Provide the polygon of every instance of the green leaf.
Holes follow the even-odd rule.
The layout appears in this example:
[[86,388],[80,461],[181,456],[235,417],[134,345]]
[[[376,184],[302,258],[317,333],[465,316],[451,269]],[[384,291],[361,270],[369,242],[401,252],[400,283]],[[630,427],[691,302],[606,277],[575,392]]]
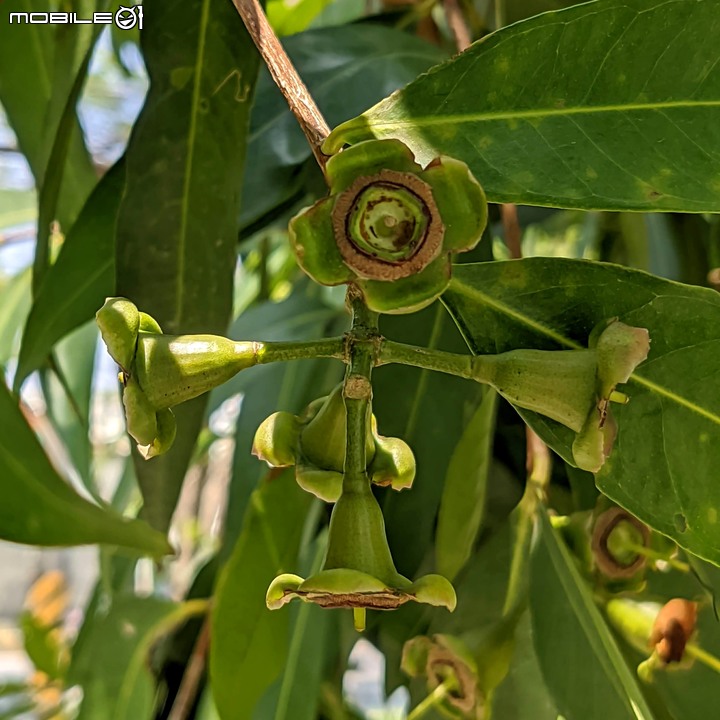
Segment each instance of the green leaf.
[[[126,156],[127,182],[117,222],[117,291],[157,319],[165,333],[225,333],[230,318],[239,202],[249,109],[258,61],[257,54],[232,3],[207,0],[189,0],[180,5],[152,3],[145,8],[142,47],[152,82],[146,103],[134,129]],[[202,422],[207,400],[207,395],[177,408],[178,437],[169,453],[146,463],[135,454],[138,479],[144,496],[143,516],[155,527],[163,530],[168,527]]]
[[189,617],[203,613],[207,606],[205,601],[190,601],[180,605],[153,597],[141,598],[130,596],[117,596],[109,609],[99,610],[87,618],[83,645],[73,655],[67,683],[82,685],[83,699],[78,720],[94,720],[101,717],[110,720],[134,720],[151,717],[155,692],[155,683],[150,671],[150,651],[160,638]]
[[96,352],[98,341],[98,331],[95,323],[86,323],[60,342],[55,351],[53,361],[53,370],[42,373],[42,384],[44,397],[47,405],[47,413],[65,446],[68,455],[84,484],[93,495],[96,491],[90,479],[92,451],[89,435],[91,395]]
[[265,606],[265,596],[268,586],[277,574],[294,571],[301,533],[312,496],[302,491],[294,480],[293,472],[289,471],[262,484],[251,496],[240,537],[218,583],[213,613],[210,668],[214,698],[221,720],[245,720],[250,718],[256,702],[281,672],[286,662],[289,624],[288,608],[272,611]]
[[484,513],[488,479],[492,457],[497,395],[493,390],[487,389],[482,401],[464,430],[450,459],[441,500],[436,535],[436,563],[437,571],[452,581],[470,557],[479,532]]
[[[293,613],[285,667],[274,694],[273,720],[316,720],[320,695],[320,690],[326,656],[328,630],[330,615],[326,610],[312,603],[299,603],[289,610]],[[319,536],[313,544],[307,547],[310,562],[301,563],[301,574],[307,577],[320,571],[327,547],[327,533]],[[259,714],[260,707],[256,707],[255,717],[262,718],[269,717],[269,713]],[[314,501],[316,506],[322,507],[318,501]]]
[[[0,100],[18,140],[19,147],[27,159],[38,187],[42,187],[47,169],[52,148],[71,88],[93,33],[93,25],[48,25],[25,23],[11,25],[5,20],[0,26]],[[97,179],[84,142],[81,129],[73,110],[67,117],[70,126],[68,154],[56,217],[65,231],[70,227]],[[50,0],[16,0],[11,10],[22,12],[45,12],[57,9]],[[86,10],[95,4],[83,0],[76,9],[79,16],[87,16]]]
[[[626,406],[612,406],[619,428],[613,451],[595,480],[600,490],[652,527],[669,536],[689,551],[720,564],[720,487],[711,481],[720,462],[720,384],[714,381],[720,349],[720,294],[709,290],[666,281],[644,273],[612,265],[579,260],[532,258],[526,260],[457,266],[449,289],[443,298],[474,353],[495,353],[517,348],[563,349],[585,347],[593,326],[614,316],[628,324],[650,330],[651,353],[624,388],[631,400]],[[573,432],[559,424],[528,411],[520,414],[547,443],[572,465]]]
[[14,542],[35,545],[62,546],[102,543],[119,546],[160,557],[172,551],[165,538],[141,521],[126,519],[109,509],[96,506],[79,496],[55,471],[4,383],[0,381],[0,496],[4,499],[0,505],[0,538]]
[[[399,437],[409,444],[415,456],[417,472],[411,491],[402,492],[385,491],[382,502],[389,544],[399,572],[409,577],[414,576],[432,543],[435,521],[443,491],[443,483],[452,454],[460,437],[482,398],[482,388],[453,377],[399,365],[380,366],[373,374],[373,409],[376,414],[380,435]],[[407,316],[382,316],[381,333],[394,340],[450,351],[463,351],[462,339],[440,304],[436,303],[424,311]]]
[[675,210],[691,212],[720,212],[720,66],[717,62],[717,37],[720,27],[716,0],[599,0],[557,12],[544,14],[503,29],[473,45],[469,50],[428,73],[358,117],[336,128],[323,148],[328,154],[368,138],[396,137],[410,146],[423,164],[442,153],[465,160],[484,187],[489,201],[590,209]]
[[507,676],[493,694],[491,708],[493,717],[503,720],[509,718],[540,720],[557,720],[558,712],[543,679],[534,646],[529,612],[525,612],[518,623],[515,634],[515,644],[513,656]]
[[0,291],[0,366],[5,366],[13,355],[15,351],[20,329],[29,311],[31,302],[31,283],[32,273],[29,268],[18,273],[5,283]]
[[270,23],[278,36],[293,35],[306,30],[316,17],[329,5],[332,0],[269,0],[266,5],[266,12]]
[[56,261],[48,270],[33,303],[24,331],[14,383],[16,391],[28,375],[42,365],[57,341],[83,323],[91,319],[107,297],[114,295],[115,277],[114,241],[116,220],[125,181],[125,162],[121,159],[106,174],[91,194],[80,215],[68,234]]
[[[332,124],[342,122],[411,80],[445,56],[439,49],[407,33],[373,24],[354,24],[350,26],[312,30],[283,40],[283,45],[328,121]],[[247,170],[244,181],[241,226],[246,227],[277,206],[299,193],[303,196],[308,177],[297,168],[311,157],[311,151],[286,102],[266,71],[262,71],[259,78],[249,137]]]
[[609,627],[594,602],[592,592],[580,575],[572,557],[551,526],[546,510],[540,507],[540,539],[531,563],[530,606],[535,647],[542,673],[560,714],[568,720],[598,720],[615,719],[652,720],[654,716],[638,684],[637,678],[626,662]]
[[[67,94],[49,155],[45,173],[39,185],[38,210],[38,229],[33,268],[33,290],[37,292],[52,261],[52,250],[51,245],[53,220],[60,214],[60,200],[62,187],[65,183],[65,169],[69,156],[73,134],[77,132],[77,122],[76,107],[83,89],[96,42],[102,29],[102,25],[94,25],[86,44],[82,43],[83,55],[72,84]],[[86,178],[86,185],[82,189],[83,196],[87,196],[96,182],[96,177]]]

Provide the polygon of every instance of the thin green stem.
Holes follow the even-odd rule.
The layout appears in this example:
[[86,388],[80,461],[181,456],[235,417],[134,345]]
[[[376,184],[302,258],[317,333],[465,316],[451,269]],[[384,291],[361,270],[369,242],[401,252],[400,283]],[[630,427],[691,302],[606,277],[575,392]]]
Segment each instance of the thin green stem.
[[706,651],[694,643],[688,643],[685,648],[685,652],[716,672],[720,674],[720,659]]
[[378,330],[378,315],[367,308],[358,292],[351,285],[348,291],[348,300],[352,310],[352,324],[350,332],[346,338],[346,346],[349,363],[344,383],[343,393],[347,416],[347,432],[346,453],[343,480],[343,492],[364,492],[369,484],[366,470],[367,464],[365,434],[366,436],[368,415],[371,411],[371,373],[375,362],[379,335]]
[[491,385],[494,367],[494,356],[475,356],[452,353],[420,347],[384,340],[379,353],[378,364],[398,363],[449,374]]
[[624,542],[623,548],[647,558],[656,561],[665,562],[673,568],[684,573],[690,573],[691,569],[689,564],[673,558],[668,557],[659,552],[645,546],[630,542]]
[[440,703],[452,690],[455,683],[455,679],[449,679],[439,685],[408,714],[406,720],[419,720]]
[[344,359],[345,338],[340,337],[299,342],[257,342],[253,343],[256,364],[264,364],[304,359],[325,358]]

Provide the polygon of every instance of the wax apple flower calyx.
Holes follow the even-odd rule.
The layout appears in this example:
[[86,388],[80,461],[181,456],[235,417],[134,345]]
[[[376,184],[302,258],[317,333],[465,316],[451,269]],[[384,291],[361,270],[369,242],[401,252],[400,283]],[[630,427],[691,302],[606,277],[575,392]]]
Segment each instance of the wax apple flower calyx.
[[398,140],[372,140],[357,144],[331,157],[325,168],[331,194],[295,216],[289,226],[290,239],[299,264],[316,282],[326,285],[353,283],[362,291],[364,301],[371,310],[383,313],[403,313],[422,309],[442,294],[450,280],[452,254],[472,249],[478,243],[487,221],[487,204],[483,190],[463,162],[447,157],[438,157],[424,168],[417,164],[410,149]]
[[109,298],[95,316],[109,353],[121,369],[119,378],[123,386],[123,399],[128,431],[137,443],[141,454],[148,459],[166,452],[172,444],[177,429],[171,407],[191,399],[225,382],[241,370],[257,363],[257,346],[253,343],[243,343],[212,335],[190,335],[176,336],[164,335],[158,323],[149,315],[140,311],[132,302],[123,298]]

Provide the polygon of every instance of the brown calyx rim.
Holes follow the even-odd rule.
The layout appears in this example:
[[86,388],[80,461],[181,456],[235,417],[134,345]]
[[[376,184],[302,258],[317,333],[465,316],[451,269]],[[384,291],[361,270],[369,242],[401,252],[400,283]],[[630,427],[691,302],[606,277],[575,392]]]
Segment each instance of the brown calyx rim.
[[[362,278],[384,281],[391,281],[417,274],[422,270],[440,254],[444,233],[444,226],[429,185],[413,174],[390,170],[382,170],[376,175],[359,177],[344,191],[337,197],[332,213],[332,224],[336,242],[345,263]],[[384,183],[401,188],[414,194],[421,202],[428,222],[425,232],[412,256],[393,262],[381,259],[360,250],[352,242],[349,236],[348,225],[353,207],[361,192],[367,187],[377,183]]]
[[446,677],[445,669],[452,671],[457,681],[457,686],[447,694],[446,699],[449,703],[464,713],[468,713],[475,707],[477,695],[475,679],[471,669],[451,651],[437,644],[433,644],[428,653],[426,668],[426,675],[431,689],[435,689],[445,681]]
[[591,546],[594,559],[601,572],[608,577],[614,579],[625,579],[631,577],[646,564],[646,558],[639,554],[632,562],[625,564],[621,563],[610,551],[607,544],[612,531],[622,522],[626,522],[638,530],[641,535],[643,546],[649,545],[650,531],[647,526],[622,508],[614,507],[601,514],[596,521],[593,531]]
[[301,596],[306,600],[326,608],[362,608],[384,610],[394,609],[413,599],[413,596],[401,591],[388,590],[372,592],[334,593],[315,591],[304,591],[292,590],[292,594]]

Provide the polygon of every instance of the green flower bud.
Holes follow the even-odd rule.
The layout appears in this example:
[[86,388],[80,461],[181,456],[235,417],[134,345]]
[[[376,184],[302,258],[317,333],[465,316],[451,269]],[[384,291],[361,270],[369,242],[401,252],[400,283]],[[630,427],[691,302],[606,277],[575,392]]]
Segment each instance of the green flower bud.
[[375,435],[375,450],[374,457],[368,469],[372,482],[380,486],[390,486],[397,491],[411,487],[415,476],[416,468],[414,454],[408,445],[402,440],[398,438],[377,436]]
[[502,395],[517,407],[536,412],[559,422],[576,432],[576,436],[573,446],[573,457],[578,467],[591,472],[598,472],[611,450],[616,434],[616,426],[608,408],[616,386],[627,381],[635,368],[647,357],[649,350],[649,338],[647,330],[628,326],[614,319],[593,330],[590,349],[562,351],[516,350],[476,359],[484,382],[488,382]]
[[[336,502],[341,493],[346,447],[347,424],[342,382],[328,396],[312,401],[298,417],[282,412],[273,414],[260,425],[254,439],[253,453],[272,467],[296,466],[296,480],[302,488],[327,502]],[[375,416],[370,416],[367,426],[366,443],[366,455],[371,482],[398,490],[411,486],[415,471],[414,457],[411,450],[402,440],[378,436]]]
[[[324,469],[342,473],[345,459],[347,427],[345,406],[343,396],[343,383],[336,386],[316,413],[301,430],[298,450],[308,464]],[[368,418],[366,438],[366,455],[369,462],[374,457],[375,448],[371,428],[372,419]]]
[[325,169],[331,195],[294,217],[289,225],[290,240],[298,261],[307,274],[321,284],[334,285],[351,282],[360,287],[369,308],[377,312],[397,313],[410,312],[426,306],[440,295],[450,282],[451,254],[472,249],[479,240],[487,221],[487,205],[484,192],[463,162],[444,157],[436,158],[424,169],[416,163],[410,149],[398,140],[372,140],[357,144],[330,158]]
[[297,452],[297,444],[300,428],[300,422],[299,418],[287,412],[280,411],[273,414],[261,423],[254,437],[252,453],[272,467],[288,467],[294,465]]
[[223,337],[208,335],[167,336],[163,334],[159,325],[152,317],[139,311],[133,303],[123,298],[109,298],[97,314],[97,322],[109,353],[122,369],[120,379],[124,386],[123,396],[128,432],[136,441],[142,455],[148,459],[163,453],[171,447],[176,431],[175,419],[169,408],[196,397],[225,382],[238,372],[256,363],[256,349],[253,343],[235,342]]
[[364,628],[364,612],[366,608],[386,610],[393,609],[411,600],[444,606],[452,611],[456,603],[455,591],[447,580],[437,575],[425,576],[414,583],[397,572],[389,550],[382,513],[370,489],[369,479],[365,477],[361,490],[342,493],[333,510],[331,518],[327,554],[321,571],[304,581],[296,576],[281,575],[273,581],[267,593],[267,604],[270,609],[276,609],[295,597],[330,608],[354,608],[357,629]]

